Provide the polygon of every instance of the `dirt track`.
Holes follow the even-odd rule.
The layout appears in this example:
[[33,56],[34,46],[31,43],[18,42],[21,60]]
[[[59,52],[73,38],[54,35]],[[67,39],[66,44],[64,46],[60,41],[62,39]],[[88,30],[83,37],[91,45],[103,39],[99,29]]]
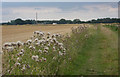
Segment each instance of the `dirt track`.
[[32,37],[33,32],[37,30],[45,32],[55,33],[59,33],[63,34],[71,32],[71,28],[74,27],[78,26],[79,25],[74,25],[70,24],[72,25],[60,25],[62,26],[58,25],[54,26],[53,25],[49,25],[45,26],[46,25],[40,26],[29,26],[31,25],[25,26],[26,25],[18,26],[3,26],[2,29],[2,43],[7,42],[14,42],[19,41],[17,40],[23,41],[27,40],[31,35]]

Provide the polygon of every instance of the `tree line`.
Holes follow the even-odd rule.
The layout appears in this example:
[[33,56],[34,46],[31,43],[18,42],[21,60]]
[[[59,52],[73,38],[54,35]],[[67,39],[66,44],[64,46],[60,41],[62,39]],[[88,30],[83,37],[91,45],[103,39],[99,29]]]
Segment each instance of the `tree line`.
[[88,21],[81,21],[80,19],[68,20],[64,19],[56,20],[41,20],[43,21],[37,20],[39,21],[33,20],[23,20],[19,18],[17,19],[9,21],[11,22],[2,23],[2,25],[18,25],[31,24],[54,24],[52,23],[59,24],[75,24],[88,23],[120,23],[120,18],[107,18],[95,19]]

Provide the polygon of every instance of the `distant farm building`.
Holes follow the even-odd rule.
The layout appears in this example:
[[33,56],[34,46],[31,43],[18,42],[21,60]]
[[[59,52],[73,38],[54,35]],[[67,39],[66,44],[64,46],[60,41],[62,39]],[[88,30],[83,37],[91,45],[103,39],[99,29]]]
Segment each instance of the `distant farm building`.
[[53,25],[56,25],[58,23],[53,23]]

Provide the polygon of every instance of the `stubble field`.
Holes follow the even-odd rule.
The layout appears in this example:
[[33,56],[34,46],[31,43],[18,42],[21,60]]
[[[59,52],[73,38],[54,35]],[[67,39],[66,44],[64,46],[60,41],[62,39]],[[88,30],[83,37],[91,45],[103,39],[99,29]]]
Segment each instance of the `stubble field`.
[[60,24],[62,25],[36,25],[38,26],[34,25],[25,25],[19,26],[21,25],[16,26],[16,25],[7,26],[3,26],[2,29],[2,43],[8,42],[12,42],[15,41],[13,42],[20,40],[20,41],[24,41],[28,39],[32,35],[34,31],[38,31],[49,32],[53,34],[54,33],[59,33],[63,34],[70,33],[71,32],[71,28],[74,27],[76,27],[80,25],[78,24],[70,24],[72,25],[68,24],[70,25],[66,24],[67,25]]

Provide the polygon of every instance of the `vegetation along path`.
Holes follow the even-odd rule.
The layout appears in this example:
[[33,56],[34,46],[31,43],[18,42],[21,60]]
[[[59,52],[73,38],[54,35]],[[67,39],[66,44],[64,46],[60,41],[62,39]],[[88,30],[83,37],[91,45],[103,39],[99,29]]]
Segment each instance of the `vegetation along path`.
[[102,27],[101,25],[97,25],[99,26],[95,28],[90,30],[91,34],[90,32],[91,35],[86,41],[82,47],[75,50],[78,51],[77,55],[74,60],[70,63],[70,66],[67,66],[65,70],[67,70],[67,72],[63,72],[64,74],[68,74],[77,75],[75,74],[82,75],[87,75],[85,74],[90,75],[117,75],[118,73],[118,43],[117,45],[118,41],[118,37],[116,32],[112,31],[108,28]]

